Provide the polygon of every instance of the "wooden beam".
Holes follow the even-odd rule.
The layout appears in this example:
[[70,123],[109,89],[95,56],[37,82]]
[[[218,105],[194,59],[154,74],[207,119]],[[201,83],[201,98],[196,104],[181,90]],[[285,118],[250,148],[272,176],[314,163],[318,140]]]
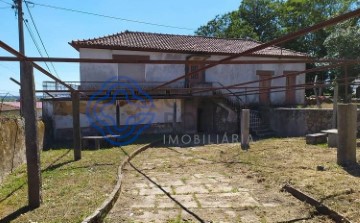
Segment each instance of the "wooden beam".
[[40,156],[38,140],[38,134],[36,114],[35,89],[34,83],[33,68],[32,64],[29,62],[24,62],[22,66],[24,66],[24,75],[21,75],[21,89],[23,97],[23,116],[25,120],[25,140],[26,152],[27,166],[28,188],[28,193],[29,207],[32,209],[36,208],[40,206],[42,200],[41,191],[41,173]]
[[257,46],[244,51],[238,54],[230,56],[220,60],[216,63],[207,65],[205,66],[180,76],[174,79],[159,85],[150,90],[155,90],[163,87],[180,80],[205,70],[209,69],[225,62],[233,60],[242,56],[247,56],[254,53],[272,46],[277,45],[284,43],[311,32],[313,32],[331,25],[337,24],[338,23],[360,15],[360,9],[356,9],[356,10],[346,13],[330,19],[324,21],[314,25],[300,30],[295,32],[290,33],[278,38],[262,44],[257,45]]

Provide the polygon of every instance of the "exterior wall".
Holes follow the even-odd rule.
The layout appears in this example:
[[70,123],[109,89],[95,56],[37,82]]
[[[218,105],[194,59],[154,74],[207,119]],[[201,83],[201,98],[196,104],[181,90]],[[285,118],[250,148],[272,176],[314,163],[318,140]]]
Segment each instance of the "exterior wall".
[[[153,102],[154,107],[148,108],[142,108],[138,103],[138,101],[134,101],[135,104],[131,105],[124,101],[119,101],[120,107],[120,126],[124,126],[134,124],[142,125],[147,123],[150,121],[155,128],[153,128],[154,132],[147,132],[150,133],[166,132],[172,130],[173,116],[173,106],[175,102],[177,106],[177,114],[176,121],[181,123],[183,101],[179,99],[160,99],[162,100],[155,99]],[[65,139],[72,140],[72,130],[73,126],[72,119],[72,101],[47,101],[43,103],[44,120],[46,120],[46,125],[52,129],[52,133],[49,137],[56,140]],[[116,126],[116,107],[115,103],[98,107],[95,111],[91,110],[92,118],[88,118],[87,113],[88,106],[92,107],[92,102],[84,101],[80,101],[80,127],[81,125],[83,135],[90,135],[99,134],[90,126],[97,121],[97,126]],[[142,122],[141,116],[134,119],[130,118],[139,113],[147,113],[154,114],[153,119],[146,119]],[[97,119],[95,122],[95,116]]]
[[[307,134],[320,132],[321,130],[332,129],[332,119],[333,109],[308,109],[286,108],[277,108],[269,110],[270,124],[271,128],[276,132],[278,136],[285,137],[289,137],[304,136]],[[358,111],[358,120],[360,120],[360,111]]]
[[[25,151],[26,151],[25,144],[25,131],[24,126],[25,124],[23,119],[0,118],[0,127],[1,131],[0,136],[0,183],[3,181],[4,177],[10,173],[16,168],[20,165],[26,162],[26,158]],[[44,131],[45,127],[43,122],[39,121],[38,124],[38,129],[39,137],[38,135],[39,148],[42,149],[43,147]]]
[[[300,71],[305,70],[305,64],[293,63],[295,64],[234,64],[218,65],[205,71],[206,82],[212,82],[215,87],[220,87],[219,83],[225,86],[249,81],[259,80],[259,76],[255,73],[262,70],[267,71],[274,71],[274,76],[282,75],[286,71]],[[127,51],[92,49],[80,49],[80,58],[93,58],[110,59],[115,55],[130,55],[149,56],[151,60],[185,60],[190,54],[181,54],[153,52]],[[185,64],[147,64],[145,67],[145,81],[155,86],[158,83],[169,81],[181,76],[185,73]],[[119,68],[117,64],[96,64],[82,63],[80,66],[80,81],[105,81],[111,78],[117,78]],[[281,105],[285,103],[285,91],[271,93],[271,105]],[[246,104],[258,104],[259,98],[258,94],[242,96],[242,101]],[[304,104],[305,90],[296,90],[296,104]],[[279,78],[271,81],[271,86],[286,86],[286,78]],[[254,57],[242,57],[235,60],[274,60],[274,58]],[[305,74],[297,75],[296,84],[305,84]],[[184,87],[186,80],[180,80],[171,86]],[[219,60],[225,58],[225,56],[212,56],[207,60]],[[259,83],[245,85],[248,87],[258,87]],[[231,91],[243,91],[243,89],[239,90],[235,89]]]
[[[80,49],[80,58],[89,58],[108,59],[112,59],[114,55],[132,55],[149,56],[151,60],[185,60],[188,55],[184,54],[163,53],[147,52],[125,51],[112,50],[90,49]],[[117,64],[110,64],[82,63],[80,66],[80,81],[105,81],[117,77],[119,68]],[[146,82],[157,82],[159,83],[172,80],[184,74],[185,70],[185,65],[153,64],[147,64],[145,67],[145,78]],[[186,81],[182,80],[178,82],[173,84],[173,86],[184,86],[185,82]],[[130,79],[132,74],[129,74]]]
[[[305,64],[249,64],[219,65],[212,68],[206,71],[206,81],[211,82],[219,82],[223,85],[228,86],[233,84],[246,82],[259,80],[259,76],[255,74],[258,71],[274,71],[274,76],[284,75],[283,74],[284,71],[300,71],[305,70]],[[281,105],[285,103],[285,91],[283,92],[277,92],[271,93],[271,105]],[[259,95],[257,94],[240,97],[245,104],[257,104],[259,101]],[[305,90],[298,90],[296,93],[296,104],[303,104],[305,97]],[[271,81],[271,86],[286,86],[286,78],[279,78]],[[305,73],[297,76],[296,80],[296,84],[305,84]],[[266,60],[266,58],[257,57],[244,57],[241,59],[254,60]],[[252,83],[241,87],[259,87],[259,83]],[[225,57],[214,56],[209,59],[215,60],[219,60]],[[245,91],[245,89],[239,89],[241,90],[234,89],[233,91]],[[249,88],[248,90],[253,90]]]
[[[224,100],[216,99],[209,100],[209,99],[194,98],[192,99],[168,99],[154,100],[154,108],[147,110],[142,110],[137,106],[131,106],[123,101],[120,101],[120,127],[127,127],[133,123],[126,123],[126,120],[133,115],[143,112],[153,112],[155,115],[149,128],[143,133],[185,133],[187,134],[200,132],[209,133],[234,133],[238,131],[238,123],[237,114],[228,106]],[[44,121],[46,125],[47,140],[48,144],[53,140],[72,140],[72,106],[70,101],[45,101],[43,105]],[[94,114],[98,116],[98,126],[108,126],[115,127],[116,123],[116,109],[115,105],[109,105],[98,110]],[[82,135],[99,135],[95,128],[90,125],[95,124],[93,119],[90,121],[86,114],[87,101],[81,101],[80,106],[80,122]],[[176,103],[176,123],[173,123],[173,114],[175,101]],[[140,127],[146,124],[138,120],[134,122]],[[106,113],[106,117],[101,115]]]

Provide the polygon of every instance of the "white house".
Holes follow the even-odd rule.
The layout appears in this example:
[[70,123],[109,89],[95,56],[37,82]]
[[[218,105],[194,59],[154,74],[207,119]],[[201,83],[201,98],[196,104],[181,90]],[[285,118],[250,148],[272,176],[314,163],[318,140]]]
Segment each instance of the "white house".
[[[277,47],[270,47],[247,56],[239,57],[225,64],[221,64],[179,80],[155,91],[150,91],[155,87],[196,70],[208,64],[242,52],[261,44],[253,40],[245,39],[229,39],[182,35],[175,35],[127,31],[93,39],[73,41],[69,44],[79,51],[80,58],[109,59],[119,59],[124,63],[80,63],[80,90],[99,89],[106,81],[115,82],[122,82],[127,77],[137,82],[139,86],[153,98],[155,106],[152,110],[157,115],[151,122],[156,132],[165,132],[173,130],[175,121],[180,129],[187,132],[200,132],[205,131],[216,132],[233,131],[238,125],[237,113],[240,108],[246,106],[282,106],[292,104],[304,104],[305,89],[296,89],[295,85],[305,84],[305,74],[290,75],[292,73],[305,70],[305,63],[300,63],[296,60],[308,58],[305,54]],[[120,99],[107,109],[108,114],[117,120],[117,125],[125,125],[127,120],[135,111]],[[49,111],[52,117],[55,129],[71,129],[71,121],[67,121],[71,116],[65,112],[57,111],[62,106],[53,104]],[[231,85],[260,80],[261,81],[235,88],[223,88]],[[82,127],[87,128],[91,125],[91,121],[87,120],[83,113],[82,122]],[[221,90],[196,92],[208,88],[222,88]],[[270,80],[269,78],[289,73],[283,78]],[[170,117],[175,113],[176,119]],[[272,91],[271,86],[278,90]],[[142,111],[138,107],[137,112]]]

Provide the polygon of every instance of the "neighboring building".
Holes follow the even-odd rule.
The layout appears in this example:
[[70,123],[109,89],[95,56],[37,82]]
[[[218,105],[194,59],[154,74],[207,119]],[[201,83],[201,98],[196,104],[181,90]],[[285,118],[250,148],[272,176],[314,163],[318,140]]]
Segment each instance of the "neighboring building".
[[[4,116],[19,116],[20,114],[20,102],[4,102],[0,104],[0,114]],[[36,107],[37,117],[40,118],[41,118],[42,114],[42,102],[36,102]]]
[[[289,86],[305,84],[305,74],[291,75],[278,79],[266,80],[270,77],[305,70],[305,64],[296,62],[292,63],[288,61],[308,58],[305,54],[277,47],[269,47],[250,55],[237,58],[233,61],[249,61],[249,64],[221,64],[166,86],[163,90],[148,93],[154,98],[156,117],[153,121],[152,131],[159,132],[168,132],[173,130],[173,119],[167,116],[173,113],[173,104],[176,103],[176,121],[182,132],[217,132],[236,131],[239,123],[238,112],[241,107],[248,106],[254,107],[261,106],[284,106],[304,103],[305,94],[304,89],[298,90]],[[108,59],[115,58],[125,60],[150,61],[173,61],[169,64],[161,63],[126,63],[114,64],[84,63],[80,64],[80,82],[78,87],[82,90],[99,89],[105,80],[118,80],[125,76],[134,79],[145,91],[168,81],[172,80],[206,65],[206,61],[218,61],[231,55],[235,55],[261,44],[255,41],[246,39],[228,39],[181,35],[161,34],[125,31],[121,33],[93,39],[73,41],[69,44],[79,51],[81,58]],[[69,102],[57,102],[50,100],[46,109],[48,118],[52,120],[55,131],[66,133],[71,129],[71,109],[69,109]],[[105,112],[116,118],[121,126],[124,122],[134,111],[128,109],[126,104],[119,102]],[[194,94],[192,89],[226,86],[256,80],[262,81],[244,86],[239,89],[225,89],[198,94]],[[286,60],[286,63],[277,63],[251,64],[251,62],[260,60]],[[286,91],[270,93],[269,87],[275,87],[287,86]],[[87,128],[91,125],[86,119],[83,107],[82,112],[82,127]],[[253,93],[259,89],[264,89],[261,94]],[[117,105],[121,108],[116,109]]]

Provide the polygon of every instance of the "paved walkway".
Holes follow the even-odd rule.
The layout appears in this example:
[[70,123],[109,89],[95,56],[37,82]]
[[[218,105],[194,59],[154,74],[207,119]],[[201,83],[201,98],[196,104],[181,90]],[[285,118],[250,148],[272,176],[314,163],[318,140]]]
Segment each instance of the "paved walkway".
[[[125,168],[123,182],[122,192],[115,206],[106,218],[105,222],[228,222],[283,222],[298,219],[307,219],[310,208],[286,194],[279,192],[279,188],[265,188],[262,179],[242,168],[241,164],[223,161],[216,161],[215,155],[213,160],[200,157],[198,151],[206,153],[210,151],[208,146],[193,148],[152,148],[140,154]],[[213,154],[226,153],[226,147],[216,146],[212,151],[219,150]],[[316,222],[315,218],[305,222]]]

